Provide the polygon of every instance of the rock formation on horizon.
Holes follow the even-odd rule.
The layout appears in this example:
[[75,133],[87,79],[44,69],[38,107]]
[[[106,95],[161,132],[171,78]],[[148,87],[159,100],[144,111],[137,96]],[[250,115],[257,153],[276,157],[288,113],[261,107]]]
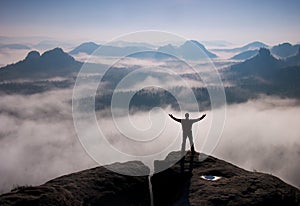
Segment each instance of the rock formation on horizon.
[[269,50],[265,48],[260,48],[257,55],[252,58],[248,59],[245,61],[231,66],[230,70],[228,71],[237,73],[242,76],[253,76],[258,75],[263,77],[267,77],[271,76],[275,73],[281,68],[284,67],[284,62],[280,60],[279,60],[272,56],[270,50]]
[[[153,175],[151,178],[155,206],[182,205],[294,205],[300,205],[300,190],[285,183],[277,177],[265,173],[247,171],[224,161],[213,157],[197,153],[193,163],[193,170],[189,172],[187,171],[183,174],[180,173],[180,163],[172,164],[174,159],[178,159],[180,152],[172,152],[163,160],[155,161],[154,166],[156,171],[159,167],[168,165],[170,168],[162,172]],[[128,205],[135,206],[150,205],[150,197],[148,180],[147,176],[142,177],[128,176],[122,175],[112,172],[104,167],[99,167],[56,178],[40,186],[35,186],[19,187],[9,193],[0,195],[0,205],[4,206],[19,205],[53,205],[62,206],[68,205],[72,206],[81,205],[119,205],[117,206]],[[134,161],[123,163],[116,163],[112,165],[125,169],[132,168],[136,171],[144,170],[151,171],[147,167],[140,162]],[[188,170],[190,154],[189,152],[186,158],[185,166]]]
[[60,77],[73,76],[78,73],[83,63],[76,61],[73,57],[66,53],[60,48],[55,48],[45,52],[41,55],[38,51],[30,51],[27,55],[24,60],[19,61],[16,63],[5,66],[0,68],[0,80],[4,80],[6,81],[10,80],[27,79],[35,80],[40,79],[45,79],[55,77]]

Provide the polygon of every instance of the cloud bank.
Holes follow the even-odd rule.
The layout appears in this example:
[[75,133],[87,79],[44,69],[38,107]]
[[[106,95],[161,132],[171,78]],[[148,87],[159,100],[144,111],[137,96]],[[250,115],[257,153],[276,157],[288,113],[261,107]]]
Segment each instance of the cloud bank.
[[60,91],[55,91],[28,96],[15,95],[7,96],[1,96],[0,103],[0,109],[1,113],[0,118],[1,125],[0,134],[0,176],[0,192],[5,192],[18,185],[32,185],[41,184],[46,181],[57,176],[84,169],[95,165],[95,163],[89,158],[80,145],[75,133],[72,120],[71,107],[69,102],[72,90],[64,90]]
[[[72,112],[70,104],[72,89],[52,91],[40,94],[23,96],[19,95],[0,96],[0,120],[1,124],[0,133],[0,193],[6,192],[18,185],[37,185],[58,176],[96,166],[98,164],[93,161],[83,149],[76,135],[72,119]],[[300,116],[300,107],[296,101],[262,97],[261,99],[241,104],[228,106],[225,127],[219,143],[214,151],[213,155],[247,169],[270,173],[300,188],[300,179],[298,173],[300,169],[300,132],[299,128]],[[207,119],[195,126],[198,131],[196,150],[201,150],[205,138],[209,130],[211,122],[209,118],[211,111],[202,111],[207,114]],[[166,126],[163,134],[166,138],[164,143],[168,144],[181,133],[180,126],[166,116]],[[136,112],[132,118],[133,122],[137,122],[142,129],[148,129],[150,122],[148,112]],[[165,112],[158,110],[152,110],[151,115],[154,119],[168,113],[173,113],[178,117],[182,115],[167,108]],[[128,150],[129,145],[122,144],[116,133],[112,133],[111,141],[119,148],[123,147],[124,151]],[[171,149],[180,150],[181,140],[180,135]],[[202,114],[191,113],[191,118],[196,118]],[[156,146],[161,147],[159,140]],[[109,122],[102,119],[104,124]],[[125,120],[120,117],[119,122]],[[105,126],[108,130],[109,123]],[[140,150],[133,153],[139,154]],[[148,148],[149,153],[153,150]]]
[[226,123],[222,137],[220,142],[214,153],[217,156],[249,170],[254,170],[269,173],[278,176],[287,182],[300,188],[300,177],[298,172],[300,169],[300,132],[299,128],[300,116],[300,110],[299,103],[295,100],[267,98],[256,100],[241,104],[228,106]]

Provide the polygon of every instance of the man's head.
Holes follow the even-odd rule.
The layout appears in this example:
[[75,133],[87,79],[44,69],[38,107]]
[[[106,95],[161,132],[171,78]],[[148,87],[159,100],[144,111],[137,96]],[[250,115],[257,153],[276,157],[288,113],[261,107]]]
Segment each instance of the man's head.
[[189,119],[189,113],[186,113],[185,116],[186,119]]

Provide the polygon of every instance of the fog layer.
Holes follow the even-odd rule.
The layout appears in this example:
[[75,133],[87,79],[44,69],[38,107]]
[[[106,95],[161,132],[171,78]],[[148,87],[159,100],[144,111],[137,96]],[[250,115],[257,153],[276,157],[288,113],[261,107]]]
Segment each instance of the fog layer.
[[[0,120],[1,124],[0,133],[0,193],[6,192],[18,185],[37,185],[58,176],[80,170],[86,169],[97,165],[87,154],[82,147],[77,137],[72,120],[71,100],[72,90],[53,91],[41,94],[21,96],[17,95],[1,96],[0,103]],[[298,173],[300,169],[300,132],[299,128],[300,116],[300,108],[296,101],[262,97],[261,99],[241,104],[227,106],[227,116],[223,133],[217,146],[212,155],[226,160],[244,168],[273,174],[300,188],[300,179]],[[207,114],[207,118],[195,126],[198,131],[196,139],[196,150],[201,150],[204,139],[209,131],[211,122],[209,118],[211,111],[202,111]],[[166,118],[167,124],[165,135],[167,135],[166,140],[178,137],[178,124],[169,118]],[[133,118],[140,123],[149,124],[149,112],[137,112]],[[173,113],[180,118],[179,114],[168,109],[164,114]],[[201,114],[191,113],[191,118],[198,118]],[[180,140],[173,149],[180,149]],[[116,144],[123,146],[117,139]],[[155,110],[152,116],[157,117]],[[147,126],[139,125],[143,128]]]

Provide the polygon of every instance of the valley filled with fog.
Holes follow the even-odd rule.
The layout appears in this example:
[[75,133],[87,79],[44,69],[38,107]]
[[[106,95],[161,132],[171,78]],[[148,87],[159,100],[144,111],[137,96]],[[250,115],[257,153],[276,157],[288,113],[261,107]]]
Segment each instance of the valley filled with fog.
[[[0,193],[6,192],[19,185],[38,185],[58,176],[100,165],[82,147],[72,112],[74,112],[74,99],[79,102],[80,108],[87,111],[94,109],[99,125],[103,130],[108,142],[123,153],[130,153],[137,156],[161,152],[160,157],[164,158],[168,151],[181,149],[181,133],[180,124],[175,123],[167,115],[171,113],[182,119],[185,112],[189,112],[192,119],[200,117],[204,112],[208,117],[193,127],[196,151],[207,153],[235,164],[247,170],[270,173],[299,188],[300,180],[298,173],[300,166],[300,131],[297,126],[300,121],[300,108],[297,83],[291,86],[287,83],[296,81],[293,74],[286,74],[281,68],[292,68],[291,72],[299,72],[297,51],[281,61],[276,63],[280,51],[269,48],[274,53],[268,54],[258,46],[256,54],[246,59],[229,59],[244,50],[228,48],[211,48],[216,55],[210,62],[206,59],[190,59],[196,69],[179,59],[165,55],[155,56],[151,52],[123,58],[112,55],[102,55],[99,62],[99,56],[82,52],[72,54],[70,44],[64,51],[52,50],[51,54],[41,54],[46,50],[39,50],[40,54],[25,57],[31,49],[0,49],[0,66],[15,63],[25,58],[24,62],[1,71],[0,128]],[[150,144],[133,145],[124,143],[115,122],[126,124],[130,115],[130,122],[139,129],[130,131],[132,136],[147,141],[146,130],[150,137],[157,127],[161,127],[157,138]],[[209,142],[210,133],[214,123],[213,114],[224,111],[225,115],[220,124],[219,136],[212,142],[213,146],[206,146]],[[277,73],[246,73],[249,63],[257,68],[265,66],[260,64],[261,57],[271,62],[270,67],[278,68]],[[113,95],[128,95],[132,98],[125,109],[128,113],[122,113],[123,106],[116,103],[115,108],[117,112],[113,118],[110,110]],[[16,71],[24,65],[29,68],[41,67],[52,71],[45,76],[37,72],[34,78],[22,74],[22,72],[6,73],[9,69]],[[77,96],[73,88],[76,83],[76,75],[86,65],[87,71],[81,74],[81,86],[85,94]],[[68,70],[57,72],[43,65],[52,57],[59,60],[58,65]],[[211,91],[217,94],[225,92],[226,104],[221,101],[212,104]],[[212,70],[218,73],[222,82],[222,88],[215,84],[210,75]],[[89,121],[82,120],[86,131],[91,136],[97,137],[89,127]],[[114,163],[117,157],[108,156],[103,158],[102,164]],[[107,148],[103,145],[96,148],[101,156]],[[183,49],[176,47],[176,54],[185,54]],[[134,160],[135,158],[126,156],[118,161]],[[95,92],[95,99],[90,97],[88,91]],[[243,73],[237,72],[239,67],[244,68]],[[37,58],[40,65],[32,64]],[[84,107],[91,104],[94,108]],[[37,71],[32,69],[32,75]],[[277,80],[282,76],[282,82]],[[193,98],[188,95],[194,93]]]
[[[33,185],[40,184],[54,177],[92,167],[98,165],[86,153],[82,147],[76,135],[72,119],[70,100],[72,93],[71,89],[27,96],[17,95],[2,96],[0,101],[1,113],[1,124],[2,124],[0,145],[1,149],[1,183],[3,192],[9,190],[15,185]],[[212,154],[247,169],[270,173],[278,176],[290,183],[299,187],[299,164],[297,164],[300,154],[299,132],[298,127],[300,107],[294,100],[285,100],[274,98],[264,98],[244,103],[227,106],[225,126],[219,142]],[[176,149],[180,149],[181,140],[178,136],[180,126],[166,118],[167,123],[165,141],[167,142],[177,138]],[[198,133],[196,137],[196,150],[201,151],[202,143],[209,129],[209,121],[208,119],[197,125]],[[137,118],[141,121],[148,119],[148,111],[135,114],[133,118]],[[199,117],[201,113],[192,113],[191,117],[195,118]],[[211,111],[200,111],[209,117]],[[150,122],[143,121],[146,125],[139,125],[146,128]],[[169,108],[164,115],[171,112],[176,113]],[[163,118],[154,114],[152,118]],[[108,158],[106,163],[111,163]]]

